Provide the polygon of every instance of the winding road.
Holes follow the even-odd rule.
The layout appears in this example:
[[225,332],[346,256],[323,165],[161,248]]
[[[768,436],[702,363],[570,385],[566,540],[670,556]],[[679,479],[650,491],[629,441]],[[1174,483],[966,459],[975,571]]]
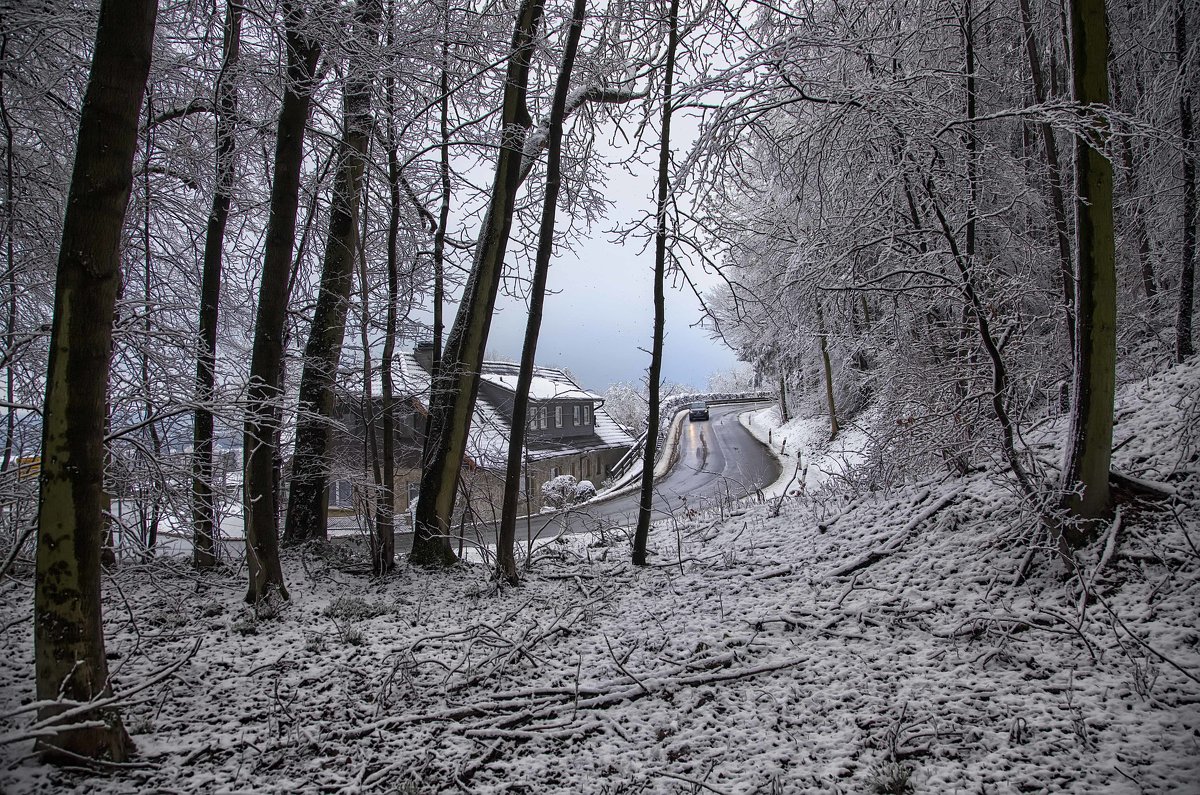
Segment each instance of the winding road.
[[[738,415],[769,404],[765,403],[714,404],[710,405],[710,420],[704,421],[682,420],[674,466],[656,483],[653,507],[653,521],[716,505],[720,501],[745,497],[778,479],[781,469],[774,456],[738,422]],[[525,543],[530,535],[544,538],[564,532],[572,534],[602,530],[619,532],[617,528],[632,528],[637,523],[639,495],[636,483],[613,495],[595,500],[564,513],[536,515],[518,520],[517,533],[518,544]],[[494,528],[479,527],[476,543],[495,543]],[[397,555],[407,551],[411,543],[411,533],[397,535]]]
[[[689,510],[713,506],[719,501],[744,497],[775,481],[782,470],[776,458],[738,422],[738,415],[766,404],[711,404],[709,421],[683,420],[674,465],[656,484],[652,522]],[[637,522],[639,495],[636,487],[630,492],[592,502],[570,512],[569,532],[582,532],[602,527],[632,527]]]

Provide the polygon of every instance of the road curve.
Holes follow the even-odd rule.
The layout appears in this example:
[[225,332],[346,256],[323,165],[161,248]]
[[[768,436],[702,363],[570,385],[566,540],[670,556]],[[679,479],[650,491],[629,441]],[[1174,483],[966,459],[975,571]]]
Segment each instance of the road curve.
[[[776,458],[738,422],[738,415],[766,404],[712,404],[708,422],[683,419],[674,466],[656,483],[652,520],[657,521],[690,509],[700,509],[714,504],[719,500],[743,497],[775,481],[782,470]],[[594,501],[571,511],[567,532],[582,532],[602,527],[633,527],[637,521],[639,494],[635,491],[607,499]]]
[[[653,507],[653,521],[714,505],[720,500],[736,499],[753,493],[778,479],[781,469],[775,457],[737,421],[740,414],[767,404],[737,403],[711,405],[709,421],[682,421],[675,465],[656,483]],[[549,513],[518,519],[517,534],[518,544],[525,543],[529,536],[548,537],[564,532],[574,534],[604,529],[631,528],[637,523],[639,495],[636,488],[630,492],[596,500],[562,513]],[[475,540],[467,545],[495,544],[495,528],[490,525],[479,525],[467,534]],[[411,547],[411,533],[397,533],[396,554],[405,554]]]

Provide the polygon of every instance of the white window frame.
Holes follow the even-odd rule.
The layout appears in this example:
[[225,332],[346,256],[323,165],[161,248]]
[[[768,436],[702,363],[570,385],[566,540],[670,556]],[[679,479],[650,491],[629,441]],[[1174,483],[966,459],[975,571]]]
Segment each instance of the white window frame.
[[581,425],[581,405],[577,404],[572,406],[572,422],[573,426],[577,426]]
[[546,406],[541,406],[538,410],[538,416],[539,428],[543,429],[547,428],[548,421],[547,419],[548,415]]
[[555,412],[555,427],[559,428],[563,427],[563,406],[560,404],[554,406]]
[[583,425],[587,426],[592,424],[592,406],[586,403],[583,407]]

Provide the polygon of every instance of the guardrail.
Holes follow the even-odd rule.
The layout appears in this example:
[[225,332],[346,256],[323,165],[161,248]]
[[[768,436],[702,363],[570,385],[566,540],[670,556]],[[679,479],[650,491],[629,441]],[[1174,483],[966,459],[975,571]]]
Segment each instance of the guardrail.
[[[743,393],[697,393],[673,395],[660,403],[660,418],[669,417],[673,418],[676,413],[690,403],[702,401],[711,405],[758,402],[777,399],[776,393],[768,391]],[[644,452],[648,431],[641,435],[630,449],[613,467],[609,477],[614,480],[624,476]],[[661,457],[665,441],[671,426],[671,422],[660,422],[660,426],[656,448],[656,463]]]

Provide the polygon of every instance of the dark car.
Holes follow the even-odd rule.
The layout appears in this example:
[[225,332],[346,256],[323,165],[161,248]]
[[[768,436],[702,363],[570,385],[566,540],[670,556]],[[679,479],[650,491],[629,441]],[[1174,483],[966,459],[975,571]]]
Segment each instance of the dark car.
[[709,419],[709,408],[706,402],[693,402],[689,408],[689,420],[693,421]]

